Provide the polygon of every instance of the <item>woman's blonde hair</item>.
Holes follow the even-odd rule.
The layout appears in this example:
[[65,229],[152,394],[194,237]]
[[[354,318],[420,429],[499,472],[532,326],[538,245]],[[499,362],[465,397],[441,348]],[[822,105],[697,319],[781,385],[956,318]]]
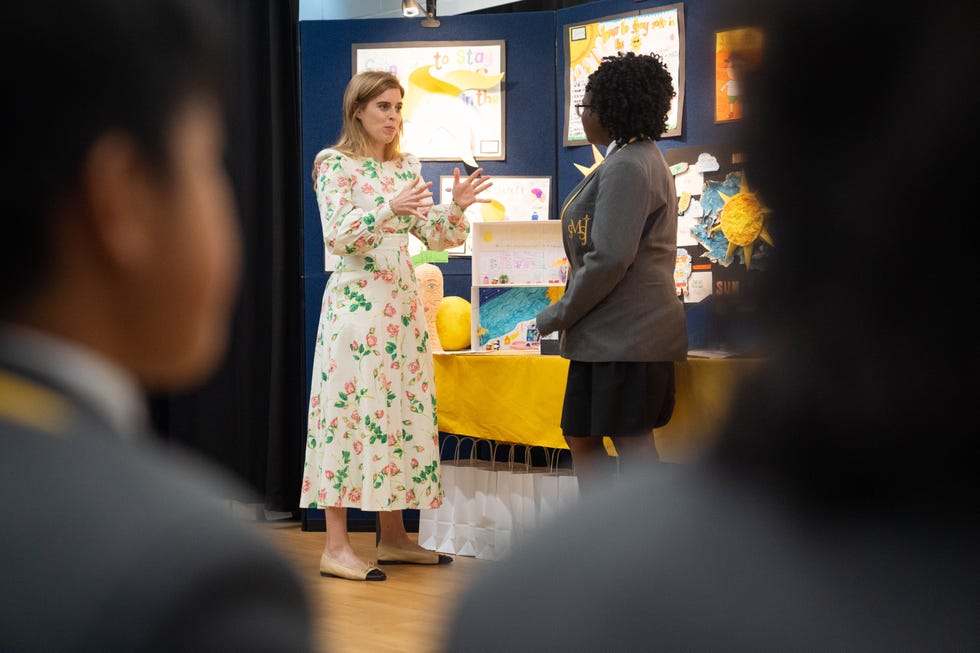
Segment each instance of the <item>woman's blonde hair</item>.
[[[363,156],[369,151],[369,138],[362,124],[354,115],[369,102],[383,93],[396,87],[404,98],[405,90],[397,78],[391,73],[379,71],[364,71],[353,76],[347,86],[343,98],[343,124],[339,140],[331,148],[349,156]],[[400,123],[399,129],[392,141],[386,145],[384,155],[386,161],[395,158],[400,154],[400,138],[403,130]],[[320,163],[329,155],[322,150],[315,158],[312,174],[315,181]]]

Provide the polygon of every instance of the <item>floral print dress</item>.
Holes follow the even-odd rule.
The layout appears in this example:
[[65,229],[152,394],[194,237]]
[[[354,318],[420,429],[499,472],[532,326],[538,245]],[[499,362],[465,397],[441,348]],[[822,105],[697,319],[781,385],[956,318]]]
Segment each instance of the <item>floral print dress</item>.
[[374,158],[355,158],[328,149],[316,172],[315,188],[326,250],[341,257],[325,288],[315,347],[308,418],[307,445],[300,505],[304,508],[352,507],[370,511],[437,508],[442,502],[433,364],[424,314],[408,249],[409,233],[418,237],[431,250],[441,250],[461,244],[469,232],[469,224],[457,204],[432,206],[425,218],[394,215],[388,202],[420,174],[420,162],[410,154],[384,163]]

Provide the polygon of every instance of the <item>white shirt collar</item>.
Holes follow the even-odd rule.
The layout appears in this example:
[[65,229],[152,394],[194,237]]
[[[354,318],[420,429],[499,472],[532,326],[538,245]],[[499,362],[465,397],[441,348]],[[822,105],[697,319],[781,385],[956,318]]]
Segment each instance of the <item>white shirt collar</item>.
[[145,397],[136,379],[131,373],[93,350],[78,344],[31,328],[0,322],[0,359],[25,371],[56,382],[105,418],[123,435],[132,437],[147,430],[149,422]]

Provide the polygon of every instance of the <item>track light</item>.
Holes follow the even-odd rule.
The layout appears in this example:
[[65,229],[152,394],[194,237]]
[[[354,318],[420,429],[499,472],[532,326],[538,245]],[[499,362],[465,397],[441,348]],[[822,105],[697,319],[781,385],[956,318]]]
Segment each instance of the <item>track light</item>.
[[420,11],[420,7],[416,0],[402,0],[402,15],[405,17],[414,17],[419,15]]
[[426,18],[421,21],[421,25],[424,27],[439,27],[441,23],[436,16],[437,13],[436,8],[436,0],[426,0]]

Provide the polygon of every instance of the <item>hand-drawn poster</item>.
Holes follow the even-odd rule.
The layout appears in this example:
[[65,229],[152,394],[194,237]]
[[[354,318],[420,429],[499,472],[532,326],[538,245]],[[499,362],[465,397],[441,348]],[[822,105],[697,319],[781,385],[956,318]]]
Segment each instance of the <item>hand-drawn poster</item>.
[[[551,177],[509,176],[493,175],[493,185],[480,196],[491,201],[486,203],[476,202],[468,207],[465,213],[470,223],[482,222],[526,220],[548,220],[550,216]],[[452,188],[455,178],[451,175],[440,176],[438,203],[447,203],[452,201]],[[470,254],[472,250],[471,238],[465,244],[447,251],[457,254]]]
[[565,69],[565,121],[564,146],[588,145],[575,105],[581,103],[588,77],[600,64],[603,57],[615,55],[620,52],[632,51],[641,54],[658,54],[663,59],[674,81],[675,96],[667,120],[667,129],[662,136],[668,137],[681,135],[685,83],[685,58],[683,3],[677,3],[660,7],[606,17],[593,22],[565,26],[565,50],[567,54]]
[[715,32],[715,93],[716,99],[715,122],[720,123],[740,119],[742,115],[742,105],[740,97],[739,78],[742,71],[757,66],[761,61],[763,36],[761,29],[752,27]]
[[505,68],[504,40],[461,42],[419,42],[364,44],[353,44],[354,71],[379,70],[391,72],[399,79],[406,91],[402,111],[404,132],[401,149],[425,160],[461,160],[471,167],[478,167],[477,160],[505,160],[505,152],[503,79]]

